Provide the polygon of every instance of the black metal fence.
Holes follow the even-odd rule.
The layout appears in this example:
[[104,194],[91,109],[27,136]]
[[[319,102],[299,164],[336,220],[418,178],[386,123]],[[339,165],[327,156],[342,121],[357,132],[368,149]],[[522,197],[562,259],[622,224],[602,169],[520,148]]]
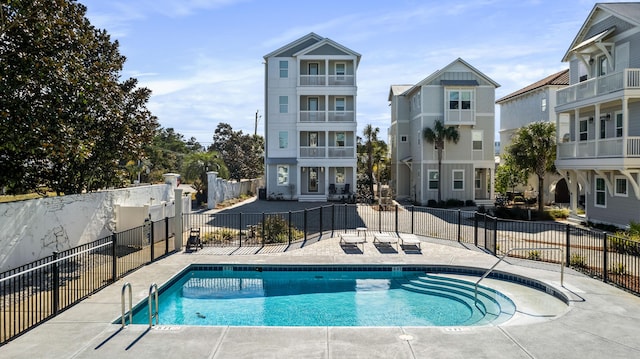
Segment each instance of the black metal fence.
[[143,226],[114,234],[110,236],[60,252],[55,252],[50,256],[13,269],[0,274],[0,346],[10,340],[54,316],[129,273],[148,263],[152,262],[174,250],[173,225],[169,218],[155,222],[146,222]]

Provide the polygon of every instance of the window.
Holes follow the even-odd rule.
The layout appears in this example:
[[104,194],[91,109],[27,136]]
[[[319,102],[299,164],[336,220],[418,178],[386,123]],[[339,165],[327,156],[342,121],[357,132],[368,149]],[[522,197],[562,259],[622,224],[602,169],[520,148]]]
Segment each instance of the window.
[[595,182],[595,206],[598,207],[606,207],[606,191],[605,182],[604,178],[600,177],[596,177]]
[[345,140],[345,136],[346,138],[345,132],[337,132],[335,135],[336,146],[339,147],[343,147],[346,145]]
[[288,113],[288,97],[286,96],[280,96],[279,99],[279,112],[282,113]]
[[453,176],[453,190],[464,190],[464,170],[453,170],[452,174]]
[[541,103],[541,110],[542,112],[546,112],[547,106],[547,100],[546,98],[542,98]]
[[343,97],[339,97],[335,99],[335,111],[345,111],[345,98]]
[[279,148],[282,149],[286,149],[288,146],[288,132],[286,131],[280,131],[279,134]]
[[406,135],[401,135],[400,138],[400,142],[408,142],[408,136]]
[[606,138],[606,119],[600,119],[600,139],[602,139]]
[[336,63],[335,66],[335,74],[338,76],[344,76],[346,73],[346,64],[344,63]]
[[318,143],[318,133],[316,132],[309,132],[308,137],[309,146],[312,147],[317,147]]
[[622,177],[617,177],[615,181],[615,195],[617,196],[626,197],[628,196],[627,187],[627,179]]
[[431,190],[437,190],[439,186],[439,174],[437,170],[429,170],[428,173],[428,189]]
[[472,149],[475,150],[482,150],[483,148],[483,131],[479,130],[472,130]]
[[608,61],[607,57],[603,55],[598,58],[598,65],[597,69],[598,73],[598,76],[603,76],[607,74],[608,68]]
[[345,183],[345,168],[343,167],[337,167],[335,170],[335,182],[341,184]]
[[289,181],[289,166],[287,165],[278,165],[277,168],[277,182],[278,186],[283,186],[288,185]]
[[617,113],[615,114],[616,124],[615,122],[616,130],[616,137],[622,137],[623,135],[623,120],[622,113]]
[[482,185],[481,178],[481,173],[480,171],[476,171],[475,176],[475,188],[476,190],[480,190],[482,188],[481,183]]
[[281,61],[280,60],[279,65],[280,78],[288,78],[288,61]]
[[460,109],[465,110],[471,110],[472,108],[473,95],[472,90],[450,90],[449,93],[449,106],[448,106],[450,110]]
[[318,63],[309,63],[308,68],[309,75],[318,75],[319,73],[319,68]]
[[585,118],[584,120],[580,120],[579,124],[579,128],[580,130],[579,135],[580,141],[586,141],[588,137],[587,122],[587,121]]

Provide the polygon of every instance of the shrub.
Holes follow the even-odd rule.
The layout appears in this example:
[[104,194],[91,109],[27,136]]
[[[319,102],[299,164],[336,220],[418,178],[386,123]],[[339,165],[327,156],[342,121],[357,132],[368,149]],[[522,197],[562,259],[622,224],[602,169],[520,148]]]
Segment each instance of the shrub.
[[446,206],[447,208],[454,207],[460,207],[464,205],[464,201],[457,199],[448,199],[446,202]]
[[472,200],[466,200],[465,202],[465,206],[470,207],[472,207],[476,205],[474,201]]
[[622,235],[610,236],[608,238],[608,244],[610,249],[618,253],[639,256],[640,254],[640,242],[625,238],[624,233]]
[[585,268],[586,266],[586,264],[585,257],[577,254],[572,254],[570,258],[570,266],[578,268]]
[[292,239],[298,238],[302,237],[304,233],[293,226],[289,224],[287,220],[280,216],[269,216],[262,222],[258,223],[258,227],[257,231],[259,235],[264,235],[264,239],[265,243],[286,243],[289,239],[289,232],[290,230]]
[[611,272],[614,274],[621,275],[625,275],[627,272],[625,264],[621,263],[618,263],[612,267]]
[[435,200],[430,199],[429,201],[428,199],[427,206],[430,207],[437,207],[437,201]]
[[530,260],[540,261],[541,260],[541,256],[540,251],[534,250],[530,251],[529,250],[527,258]]
[[553,220],[560,218],[565,219],[569,216],[570,212],[568,209],[552,209],[544,212],[550,217],[548,218],[555,219]]
[[219,243],[235,239],[239,231],[225,228],[223,229],[218,229],[212,232],[204,233],[201,237],[201,243],[207,243],[211,242],[214,243]]

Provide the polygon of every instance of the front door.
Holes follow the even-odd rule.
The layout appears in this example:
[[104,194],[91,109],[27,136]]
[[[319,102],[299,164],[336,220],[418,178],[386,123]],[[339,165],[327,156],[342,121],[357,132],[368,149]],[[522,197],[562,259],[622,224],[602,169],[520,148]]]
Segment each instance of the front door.
[[308,191],[311,192],[318,192],[318,168],[316,167],[309,167],[308,187]]

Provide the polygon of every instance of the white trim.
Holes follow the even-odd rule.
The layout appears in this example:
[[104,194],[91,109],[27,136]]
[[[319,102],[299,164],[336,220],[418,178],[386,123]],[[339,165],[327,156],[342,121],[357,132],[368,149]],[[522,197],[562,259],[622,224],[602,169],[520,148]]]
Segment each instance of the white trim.
[[[600,208],[606,208],[606,199],[607,195],[606,186],[606,179],[602,176],[598,176],[597,174],[594,179],[594,206]],[[604,194],[604,204],[599,204],[597,203],[598,199],[598,192],[603,192]],[[604,187],[601,191],[597,189],[598,184],[598,180],[602,180]]]
[[[628,197],[629,189],[629,184],[627,178],[624,176],[615,175],[614,180],[614,196],[621,197]],[[624,180],[625,184],[625,191],[624,193],[618,192],[617,181],[620,180]]]
[[[464,191],[465,189],[465,180],[464,182],[465,176],[465,170],[455,169],[453,170],[452,171],[452,188],[451,186],[452,191]],[[457,173],[462,173],[462,178],[461,180],[456,180],[455,175]],[[462,183],[462,188],[455,188],[455,185],[456,181],[458,181]]]

